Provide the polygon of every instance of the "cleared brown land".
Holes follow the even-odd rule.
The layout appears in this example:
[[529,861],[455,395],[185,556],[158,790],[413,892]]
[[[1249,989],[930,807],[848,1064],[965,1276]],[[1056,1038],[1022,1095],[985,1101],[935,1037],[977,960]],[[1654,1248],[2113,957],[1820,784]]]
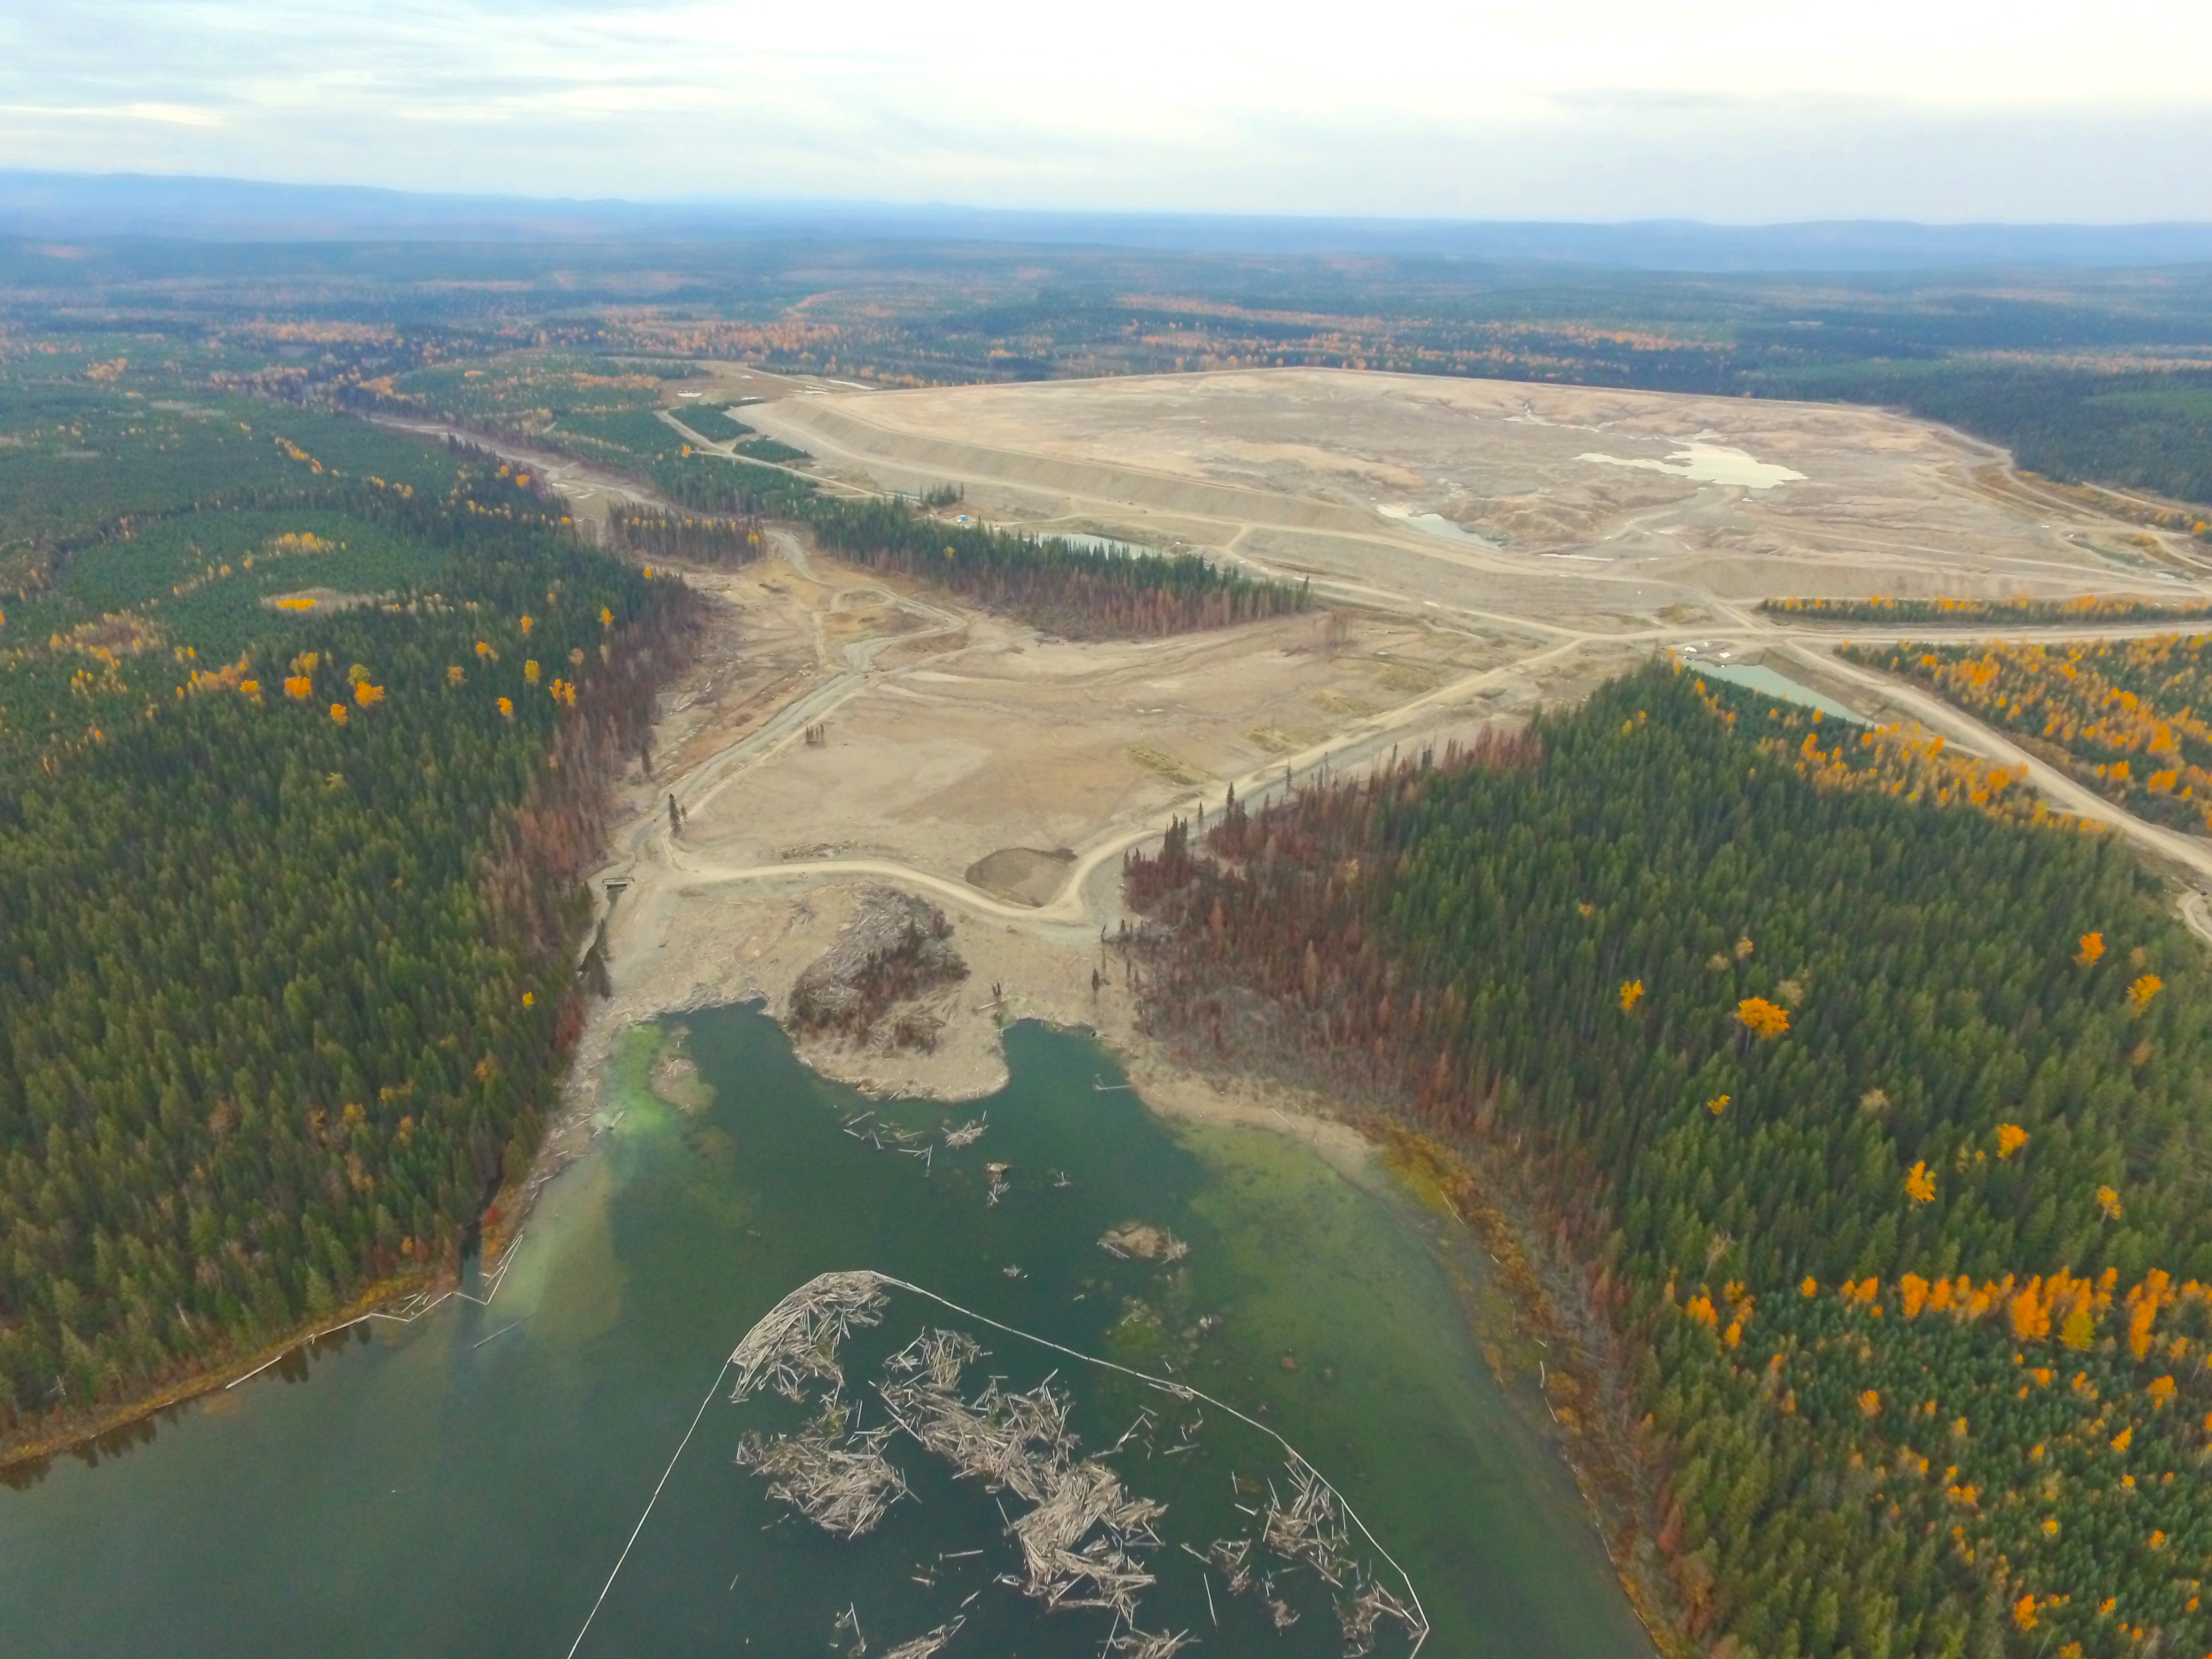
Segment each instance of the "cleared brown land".
[[[998,1018],[1008,1012],[1093,1025],[1145,1063],[1098,931],[1117,921],[1119,857],[1168,821],[1323,766],[1340,769],[1526,715],[1667,647],[1706,660],[1766,660],[1881,717],[1919,719],[1973,746],[1971,723],[1830,657],[1838,631],[1759,616],[1748,602],[1770,594],[2130,594],[2185,599],[2206,591],[2188,550],[2010,473],[2001,454],[1936,428],[1866,410],[1314,370],[880,392],[763,382],[747,421],[815,454],[814,469],[872,489],[964,483],[963,510],[992,521],[1200,549],[1281,574],[1310,575],[1324,609],[1310,617],[1158,641],[1073,643],[819,556],[778,531],[769,559],[741,571],[686,573],[723,601],[713,642],[666,715],[609,878],[629,884],[609,920],[615,993],[586,1042],[659,1011],[757,994],[781,1012],[797,973],[830,945],[864,888],[890,882],[945,908],[974,970],[933,1055],[815,1050],[823,1069],[915,1091],[969,1095],[999,1079]],[[556,480],[595,503],[611,482],[579,471]],[[2068,781],[2035,778],[2063,805]]]
[[[2148,534],[2053,491],[2010,486],[1997,451],[1929,424],[1861,408],[1318,370],[1277,371],[790,397],[749,410],[749,421],[817,455],[827,471],[892,489],[963,482],[973,510],[994,518],[1228,552],[1267,567],[1333,578],[1351,599],[1374,586],[1462,608],[1492,605],[1564,623],[1613,611],[1655,617],[1666,605],[1803,595],[2073,593],[2089,589],[2170,594],[2194,568],[2186,538]],[[1425,530],[1406,515],[1437,514]]]

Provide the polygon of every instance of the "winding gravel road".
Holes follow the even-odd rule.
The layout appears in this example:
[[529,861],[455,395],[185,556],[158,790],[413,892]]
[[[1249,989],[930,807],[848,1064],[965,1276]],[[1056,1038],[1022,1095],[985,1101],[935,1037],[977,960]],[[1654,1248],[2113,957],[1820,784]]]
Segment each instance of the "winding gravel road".
[[[2212,843],[2151,823],[2111,803],[1982,722],[1917,686],[1838,658],[1832,647],[1846,636],[1863,644],[1987,639],[1988,627],[1842,628],[1779,622],[1707,591],[1687,590],[1723,622],[1697,626],[1571,627],[1544,617],[1440,604],[1420,593],[1381,583],[1316,580],[1313,586],[1370,609],[1443,625],[1504,624],[1546,640],[1541,647],[1406,701],[1313,746],[1233,781],[1237,793],[1255,802],[1326,767],[1340,770],[1374,760],[1497,684],[1593,648],[1727,646],[1737,653],[1777,648],[1833,679],[1861,686],[1974,753],[2025,770],[2028,784],[2058,808],[2104,823],[2191,881],[2212,886]],[[927,891],[960,909],[1065,938],[1093,935],[1119,915],[1117,865],[1126,851],[1157,837],[1166,826],[1157,815],[1114,824],[1081,849],[1051,900],[1036,907],[1002,901],[960,881],[893,860],[820,859],[732,866],[701,857],[672,840],[659,803],[616,835],[618,859],[600,873],[648,888],[741,883],[808,883],[869,878]],[[866,638],[843,646],[844,669],[793,699],[761,727],[710,755],[663,787],[689,811],[706,805],[842,703],[921,663],[886,673],[876,663],[886,647],[958,636],[966,624],[957,612],[863,582],[840,590],[875,598],[921,619],[921,629]],[[552,489],[600,490],[642,505],[672,506],[638,484],[559,456],[457,431],[453,434],[537,470]],[[1462,548],[1377,520],[1373,542],[1464,568],[1523,570],[1510,556]],[[2162,630],[2137,623],[2005,629],[2006,639],[2048,641],[2140,637]],[[772,530],[775,553],[811,581],[837,586],[814,569],[796,536]],[[2182,896],[2180,912],[2194,930],[2212,943],[2212,906],[2194,889]],[[1175,816],[1219,810],[1231,785],[1188,793],[1170,809]],[[737,459],[665,412],[667,422],[713,453]],[[1552,574],[1615,586],[1617,577],[1559,566]],[[1224,524],[1228,544],[1268,515],[1257,513],[1251,522]],[[433,422],[386,422],[432,436],[451,429]],[[1297,577],[1231,552],[1255,574]]]

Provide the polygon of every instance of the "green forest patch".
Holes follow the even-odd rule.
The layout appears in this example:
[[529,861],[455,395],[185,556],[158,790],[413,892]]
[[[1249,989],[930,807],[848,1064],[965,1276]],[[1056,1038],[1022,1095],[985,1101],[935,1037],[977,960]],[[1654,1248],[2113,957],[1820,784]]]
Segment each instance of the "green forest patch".
[[[567,1038],[576,860],[596,847],[597,749],[579,717],[623,726],[626,750],[652,709],[651,683],[624,654],[626,623],[680,606],[684,592],[596,552],[493,464],[447,465],[453,489],[423,500],[333,478],[326,460],[317,487],[350,494],[360,509],[206,511],[160,521],[65,568],[65,590],[125,601],[216,562],[203,587],[145,599],[133,617],[204,604],[206,626],[252,633],[256,672],[187,669],[167,638],[131,655],[111,643],[13,653],[5,699],[35,680],[58,697],[52,730],[0,708],[0,918],[10,945],[0,976],[0,1441],[51,1431],[56,1407],[97,1415],[253,1350],[367,1295],[451,1267],[493,1183],[528,1162]],[[307,571],[376,587],[434,570],[447,601],[288,618],[258,603]]]
[[407,490],[443,491],[454,477],[453,459],[419,440],[327,413],[272,408],[236,398],[140,397],[96,385],[54,384],[0,373],[0,592],[26,599],[50,584],[80,549],[123,532],[143,531],[147,520],[194,509],[214,510],[348,480],[371,480]]
[[339,512],[310,511],[196,512],[159,522],[140,533],[101,543],[75,556],[63,574],[55,599],[33,611],[57,612],[56,625],[131,608],[159,618],[167,632],[205,653],[230,653],[272,625],[266,602],[276,595],[314,586],[368,594],[403,590],[434,568],[434,556],[384,528]]
[[0,748],[10,740],[110,718],[133,697],[168,696],[196,671],[210,672],[260,644],[272,644],[345,607],[343,604],[276,605],[278,598],[311,591],[355,603],[419,585],[443,563],[441,555],[364,520],[334,510],[191,513],[155,521],[142,532],[96,544],[70,560],[52,592],[8,608],[0,631]]
[[[103,342],[112,353],[34,351],[0,363],[0,753],[104,729],[263,640],[282,641],[325,607],[277,608],[276,597],[312,589],[352,595],[397,593],[421,582],[451,555],[405,526],[411,517],[424,530],[454,492],[465,460],[441,447],[356,419],[243,398],[142,362],[145,341]],[[488,497],[510,514],[515,489],[493,478]]]
[[532,429],[577,415],[605,415],[650,410],[660,403],[664,381],[697,378],[699,371],[689,363],[644,364],[568,351],[507,355],[480,362],[445,364],[421,369],[397,378],[392,386],[396,396],[433,410],[471,421]]
[[811,453],[765,435],[743,439],[735,445],[736,453],[757,461],[775,465],[792,465],[813,459]]
[[670,412],[696,432],[718,441],[751,434],[755,430],[744,422],[729,403],[702,401],[678,403],[670,406]]
[[1273,1002],[1267,1049],[1355,1088],[1380,1074],[1402,1085],[1396,1109],[1424,1133],[1514,1158],[1553,1243],[1579,1256],[1614,1328],[1636,1457],[1659,1485],[1653,1541],[1704,1644],[1741,1656],[2203,1653],[2212,1641],[2201,1584],[2211,1573],[2212,1233],[2201,1194],[2212,978],[2165,890],[2115,837],[2010,822],[1911,794],[1781,762],[1764,697],[1649,668],[1462,768],[1404,768],[1221,818],[1203,846],[1183,827],[1130,866],[1129,901],[1180,942],[1153,963],[1152,1017],[1219,1039],[1237,985]]
[[2150,416],[2179,416],[2199,422],[2212,422],[2212,386],[2199,385],[2106,393],[2087,400],[2093,406]]
[[680,451],[688,441],[648,406],[629,410],[571,412],[559,416],[552,435],[565,447],[586,446],[584,453],[596,452],[647,458]]

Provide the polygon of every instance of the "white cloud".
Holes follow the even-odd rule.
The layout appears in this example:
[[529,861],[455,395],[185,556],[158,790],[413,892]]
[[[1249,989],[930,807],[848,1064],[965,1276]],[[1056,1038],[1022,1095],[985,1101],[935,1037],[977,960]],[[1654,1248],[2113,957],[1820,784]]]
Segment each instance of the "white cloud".
[[1215,0],[1129,0],[1110,9],[1038,7],[1032,0],[849,0],[831,8],[610,0],[401,0],[311,9],[266,0],[16,0],[0,27],[0,165],[183,170],[406,185],[635,196],[831,195],[1038,205],[1585,216],[2212,217],[2212,173],[2187,161],[2212,152],[2211,9],[2198,0],[2113,0],[2094,10],[2038,0],[1705,0],[1679,9],[1635,0],[1371,0],[1358,8],[1291,0],[1265,9]]
[[0,117],[14,117],[33,120],[51,119],[65,122],[142,122],[166,125],[211,128],[224,125],[224,117],[218,112],[190,105],[147,102],[78,106],[0,104]]

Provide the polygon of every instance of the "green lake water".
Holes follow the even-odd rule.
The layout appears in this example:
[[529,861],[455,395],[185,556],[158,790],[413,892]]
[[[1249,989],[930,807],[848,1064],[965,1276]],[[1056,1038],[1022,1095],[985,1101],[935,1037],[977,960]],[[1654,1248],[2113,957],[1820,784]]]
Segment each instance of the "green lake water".
[[1700,659],[1689,665],[1696,674],[1729,682],[1775,697],[1820,710],[1829,717],[1838,718],[1863,726],[1869,724],[1866,717],[1847,704],[1820,693],[1763,665],[1715,662]]
[[[1382,1183],[1353,1184],[1294,1139],[1259,1131],[1163,1123],[1087,1038],[1027,1025],[1007,1032],[1010,1084],[973,1106],[871,1103],[805,1070],[763,1014],[739,1007],[690,1016],[686,1045],[715,1099],[693,1115],[654,1101],[641,1086],[657,1034],[639,1032],[617,1061],[601,1150],[549,1188],[489,1307],[453,1303],[410,1327],[373,1322],[94,1455],[64,1458],[0,1492],[0,1651],[15,1659],[61,1656],[552,1656],[566,1655],[730,1349],[781,1297],[823,1271],[871,1267],[1079,1352],[1176,1376],[1280,1433],[1343,1494],[1413,1580],[1433,1626],[1429,1658],[1607,1659],[1650,1653],[1566,1474],[1474,1350],[1464,1297],[1486,1264],[1460,1234]],[[997,1498],[895,1439],[915,1494],[860,1541],[833,1540],[776,1503],[732,1457],[744,1434],[794,1427],[799,1413],[773,1396],[731,1405],[726,1382],[708,1406],[579,1650],[582,1656],[831,1655],[854,1644],[833,1622],[849,1606],[877,1656],[966,1609],[945,1659],[1056,1659],[1100,1652],[1108,1614],[1048,1613],[995,1576],[1019,1569]],[[1286,1632],[1178,1547],[1249,1532],[1263,1483],[1287,1487],[1282,1452],[1252,1428],[898,1292],[879,1326],[846,1344],[850,1393],[866,1399],[881,1358],[933,1323],[983,1340],[963,1387],[1033,1388],[1056,1370],[1085,1455],[1104,1455],[1148,1407],[1152,1425],[1109,1458],[1130,1490],[1166,1504],[1143,1626],[1193,1632],[1204,1655],[1334,1656],[1343,1646],[1323,1589],[1282,1569],[1279,1593],[1304,1616]],[[918,1133],[989,1114],[979,1143],[921,1162],[845,1132],[866,1111]],[[1102,1232],[1136,1220],[1166,1228],[1191,1248],[1179,1262],[1116,1260],[1098,1247]],[[990,1203],[985,1164],[1004,1161],[1006,1192]],[[1375,1652],[1407,1651],[1386,1624]]]

